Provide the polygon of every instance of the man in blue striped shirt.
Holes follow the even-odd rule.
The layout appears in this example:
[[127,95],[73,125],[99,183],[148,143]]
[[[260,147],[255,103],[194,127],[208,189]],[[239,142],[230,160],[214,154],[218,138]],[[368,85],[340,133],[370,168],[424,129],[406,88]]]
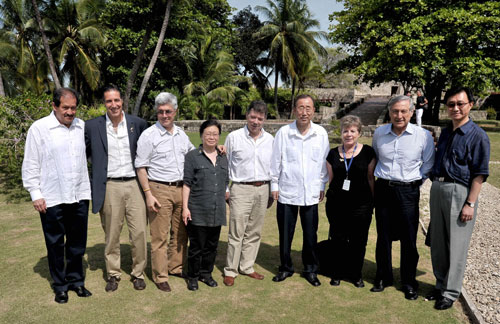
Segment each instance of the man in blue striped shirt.
[[378,178],[375,185],[375,208],[377,228],[376,258],[377,270],[374,286],[371,292],[382,292],[384,288],[393,284],[392,260],[392,241],[401,240],[401,257],[400,266],[402,286],[406,299],[413,300],[417,299],[418,284],[416,280],[416,272],[419,256],[416,243],[419,215],[419,188],[430,172],[434,161],[434,142],[430,132],[418,126],[408,123],[414,112],[414,106],[409,96],[396,96],[391,99],[388,104],[391,123],[380,127],[375,132],[373,138],[373,147],[377,156],[377,163],[374,174]]

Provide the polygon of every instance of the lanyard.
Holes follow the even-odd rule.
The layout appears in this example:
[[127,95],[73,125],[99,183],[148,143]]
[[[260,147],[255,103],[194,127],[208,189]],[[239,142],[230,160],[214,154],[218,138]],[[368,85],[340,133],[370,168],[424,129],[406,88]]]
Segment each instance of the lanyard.
[[356,144],[353,151],[351,161],[350,159],[349,164],[347,164],[347,160],[344,148],[344,145],[342,145],[342,150],[344,159],[344,163],[346,168],[346,180],[348,177],[348,173],[351,166],[354,158],[354,154],[357,148],[357,142]]

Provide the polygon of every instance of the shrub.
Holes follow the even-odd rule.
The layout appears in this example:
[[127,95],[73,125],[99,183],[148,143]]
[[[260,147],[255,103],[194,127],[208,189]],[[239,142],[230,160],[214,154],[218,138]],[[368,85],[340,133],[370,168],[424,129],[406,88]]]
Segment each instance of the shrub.
[[[46,116],[52,111],[52,97],[48,95],[43,95],[39,96],[29,93],[25,93],[16,97],[0,97],[0,178],[3,184],[3,189],[12,198],[16,198],[27,197],[27,193],[23,189],[22,185],[21,170],[24,153],[25,142],[28,130],[34,121]],[[87,120],[95,117],[104,114],[105,110],[104,106],[92,107],[88,107],[80,105],[77,111],[77,116],[82,119]]]
[[493,107],[489,107],[486,109],[487,113],[487,119],[490,120],[496,120],[497,117],[497,113],[496,111]]

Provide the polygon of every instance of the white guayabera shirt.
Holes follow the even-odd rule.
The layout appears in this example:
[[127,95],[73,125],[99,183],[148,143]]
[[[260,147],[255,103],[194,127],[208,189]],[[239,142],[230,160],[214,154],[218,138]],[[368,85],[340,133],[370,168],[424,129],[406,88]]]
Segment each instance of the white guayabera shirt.
[[245,127],[232,132],[227,137],[225,143],[229,166],[229,177],[232,182],[243,182],[266,181],[270,181],[270,165],[274,139],[272,135],[262,129],[260,136],[255,141],[251,136],[246,125]]
[[306,135],[301,135],[295,122],[283,127],[276,133],[271,161],[271,191],[279,191],[279,203],[301,206],[310,206],[319,203],[320,191],[325,191],[325,186],[328,181],[328,174],[326,166],[326,158],[330,148],[329,144],[328,135],[324,128],[311,122],[310,128]]
[[90,200],[91,195],[85,148],[84,131],[84,122],[76,117],[69,128],[59,122],[53,113],[33,123],[28,132],[25,147],[25,153],[22,168],[23,185],[29,192],[33,201],[43,198],[48,208],[61,204],[77,203],[81,200]]

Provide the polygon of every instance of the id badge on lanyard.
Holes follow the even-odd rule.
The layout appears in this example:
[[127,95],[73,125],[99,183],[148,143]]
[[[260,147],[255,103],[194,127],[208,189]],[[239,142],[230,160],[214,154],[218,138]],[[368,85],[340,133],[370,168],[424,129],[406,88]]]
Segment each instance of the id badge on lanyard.
[[344,163],[346,168],[346,178],[343,183],[342,190],[349,191],[350,189],[350,182],[351,182],[348,178],[348,173],[354,159],[354,153],[356,152],[357,146],[357,142],[356,144],[353,151],[352,157],[348,164],[346,160],[347,160],[343,144],[342,146],[342,150],[344,159]]

